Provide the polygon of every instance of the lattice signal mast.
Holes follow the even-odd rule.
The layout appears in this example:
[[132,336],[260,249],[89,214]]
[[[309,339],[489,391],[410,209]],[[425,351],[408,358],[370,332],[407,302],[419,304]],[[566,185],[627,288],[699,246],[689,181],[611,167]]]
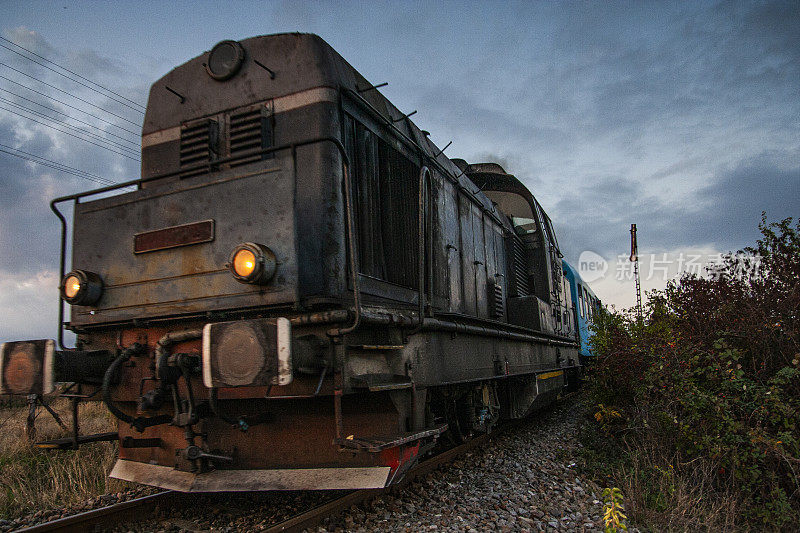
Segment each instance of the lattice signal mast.
[[638,254],[637,233],[636,224],[631,224],[630,234],[631,232],[631,248],[630,261],[634,262],[634,273],[636,289],[637,305],[637,315],[641,320],[642,316],[642,303],[641,290],[639,266]]

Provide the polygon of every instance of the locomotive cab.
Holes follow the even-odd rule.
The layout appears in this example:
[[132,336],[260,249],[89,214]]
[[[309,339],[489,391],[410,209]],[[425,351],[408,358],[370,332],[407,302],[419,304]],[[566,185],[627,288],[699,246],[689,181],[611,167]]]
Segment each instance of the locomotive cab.
[[562,257],[550,219],[530,191],[514,176],[508,173],[497,163],[470,164],[460,160],[459,165],[469,177],[511,222],[514,231],[506,237],[508,249],[516,261],[511,297],[508,302],[510,322],[522,326],[530,326],[545,331],[570,335],[574,333],[574,329],[569,322],[571,303],[566,291],[560,266]]

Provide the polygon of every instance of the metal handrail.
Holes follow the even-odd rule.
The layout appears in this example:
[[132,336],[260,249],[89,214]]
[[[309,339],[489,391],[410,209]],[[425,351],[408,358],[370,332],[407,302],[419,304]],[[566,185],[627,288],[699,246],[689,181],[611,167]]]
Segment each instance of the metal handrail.
[[[429,239],[426,239],[425,228],[427,205],[425,201],[426,195],[427,184],[431,174],[428,166],[423,166],[420,170],[419,177],[418,188],[418,316],[419,322],[417,327],[407,334],[412,335],[421,331],[425,324],[425,307],[427,295],[425,288],[426,275],[425,262],[425,246]],[[433,258],[429,257],[429,262]],[[428,289],[433,289],[430,285]]]

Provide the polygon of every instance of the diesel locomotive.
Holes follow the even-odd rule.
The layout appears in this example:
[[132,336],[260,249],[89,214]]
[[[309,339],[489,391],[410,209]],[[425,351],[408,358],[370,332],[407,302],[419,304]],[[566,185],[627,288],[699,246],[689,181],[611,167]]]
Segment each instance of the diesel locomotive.
[[[523,417],[554,400],[563,389],[577,385],[581,367],[575,302],[551,220],[531,192],[498,164],[449,159],[409,118],[317,35],[291,33],[222,42],[167,74],[151,86],[143,128],[141,179],[56,199],[51,204],[62,225],[59,340],[8,342],[0,349],[0,386],[5,394],[49,394],[57,383],[72,383],[67,392],[73,401],[102,400],[118,421],[118,433],[81,436],[76,418],[72,437],[43,444],[61,448],[103,439],[119,441],[119,455],[111,477],[183,491],[380,488],[393,483],[439,441],[459,442],[476,433],[490,431],[499,420]],[[76,333],[76,346],[65,347],[63,330]],[[71,233],[71,268],[67,271],[67,236]],[[65,204],[72,204],[72,223],[62,214]]]

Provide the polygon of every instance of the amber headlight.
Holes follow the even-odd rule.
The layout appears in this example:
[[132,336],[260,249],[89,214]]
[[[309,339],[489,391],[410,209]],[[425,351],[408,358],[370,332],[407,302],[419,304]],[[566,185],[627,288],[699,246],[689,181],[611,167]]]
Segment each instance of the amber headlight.
[[103,282],[99,275],[91,272],[80,270],[74,270],[66,275],[62,283],[61,290],[62,297],[70,304],[86,306],[95,304],[99,299],[102,293],[103,287]]
[[267,247],[263,245],[254,243],[243,243],[235,248],[231,254],[228,266],[235,278],[242,283],[261,284],[268,282],[274,275],[276,268],[276,261],[275,254]]

